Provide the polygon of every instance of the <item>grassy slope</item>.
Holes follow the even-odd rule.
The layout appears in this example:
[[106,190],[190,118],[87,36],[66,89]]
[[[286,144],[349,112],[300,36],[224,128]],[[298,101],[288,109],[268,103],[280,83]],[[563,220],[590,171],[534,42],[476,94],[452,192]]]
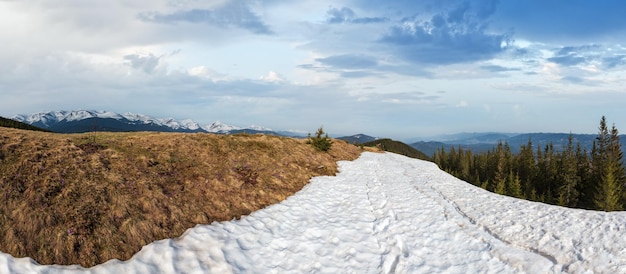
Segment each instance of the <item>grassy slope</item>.
[[30,130],[41,131],[50,132],[47,130],[43,129],[24,123],[20,122],[10,119],[2,117],[0,117],[0,127],[14,128],[21,129]]
[[336,174],[336,160],[354,160],[360,153],[360,149],[341,141],[335,141],[329,153],[318,152],[303,140],[263,135],[222,135],[166,133],[98,133],[95,143],[93,134],[59,134],[3,128],[0,132],[0,232],[0,250],[16,257],[31,257],[42,264],[78,264],[88,267],[113,259],[127,260],[143,246],[155,240],[176,237],[195,225],[233,219],[281,201],[302,188],[312,176]]

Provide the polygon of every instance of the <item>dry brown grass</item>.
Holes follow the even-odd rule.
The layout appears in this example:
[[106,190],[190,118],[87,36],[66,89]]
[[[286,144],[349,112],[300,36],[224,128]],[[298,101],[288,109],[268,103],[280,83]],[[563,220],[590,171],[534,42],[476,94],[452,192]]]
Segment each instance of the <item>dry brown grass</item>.
[[336,139],[329,153],[319,152],[303,140],[263,135],[229,135],[154,133],[98,133],[95,144],[90,134],[56,134],[0,128],[0,235],[0,251],[19,257],[30,257],[42,264],[78,264],[88,267],[113,259],[127,260],[143,246],[157,240],[177,237],[194,225],[234,219],[283,200],[302,188],[312,176],[335,174],[337,160],[352,160],[358,157],[361,150],[357,147]]

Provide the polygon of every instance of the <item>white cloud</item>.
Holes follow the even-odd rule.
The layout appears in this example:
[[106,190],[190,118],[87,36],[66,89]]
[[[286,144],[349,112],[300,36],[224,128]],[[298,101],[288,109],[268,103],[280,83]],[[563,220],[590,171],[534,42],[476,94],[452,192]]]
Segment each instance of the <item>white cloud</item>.
[[[415,124],[415,117],[433,117],[427,122],[452,131],[458,128],[484,127],[480,118],[496,116],[515,124],[517,113],[540,115],[549,108],[532,107],[541,103],[554,105],[557,111],[593,116],[610,111],[626,118],[626,112],[616,104],[625,100],[623,87],[626,82],[626,50],[617,36],[570,45],[568,41],[558,44],[531,36],[526,37],[500,28],[504,2],[432,1],[259,1],[143,0],[83,1],[79,0],[0,1],[0,25],[11,27],[0,28],[0,111],[5,115],[60,109],[87,108],[140,112],[157,116],[179,116],[199,120],[216,118],[236,124],[260,124],[275,128],[296,128],[305,123],[363,131],[378,131],[382,135]],[[538,121],[532,128],[555,128],[547,121]],[[588,100],[600,94],[612,100]],[[318,109],[327,109],[328,113],[316,119]],[[412,131],[418,134],[420,128],[433,128],[421,124]],[[508,43],[506,50],[500,47],[503,41]],[[393,128],[390,119],[399,124]]]
[[278,73],[273,71],[269,71],[269,72],[267,75],[263,76],[260,77],[260,80],[273,83],[279,83],[284,82],[286,81],[283,76]]
[[467,101],[463,100],[459,102],[456,106],[457,108],[461,108],[468,107],[469,105],[469,103]]

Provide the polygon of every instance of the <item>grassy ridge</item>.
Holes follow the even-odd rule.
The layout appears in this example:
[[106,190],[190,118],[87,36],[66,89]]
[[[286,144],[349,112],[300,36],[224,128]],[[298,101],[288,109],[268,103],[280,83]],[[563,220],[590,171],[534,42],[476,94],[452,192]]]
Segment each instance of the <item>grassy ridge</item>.
[[342,141],[335,141],[329,153],[319,152],[303,140],[265,135],[223,135],[167,133],[135,133],[59,134],[11,129],[0,130],[0,225],[0,251],[19,257],[30,257],[42,264],[78,264],[88,267],[113,259],[127,260],[145,245],[156,240],[180,236],[187,229],[196,225],[233,219],[283,200],[302,188],[312,176],[335,174],[337,160],[352,160],[360,155],[360,149]]

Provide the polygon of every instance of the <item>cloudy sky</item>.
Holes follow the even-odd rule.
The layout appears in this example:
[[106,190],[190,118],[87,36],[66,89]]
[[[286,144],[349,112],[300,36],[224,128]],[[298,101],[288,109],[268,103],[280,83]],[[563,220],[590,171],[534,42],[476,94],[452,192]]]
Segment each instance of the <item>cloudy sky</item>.
[[248,1],[222,0],[36,0],[30,1],[0,0],[0,115],[7,116],[55,110],[89,109],[141,113],[159,117],[189,118],[206,125],[217,120],[240,126],[255,124],[282,130],[295,129],[311,131],[322,125],[329,133],[346,134],[362,133],[399,139],[449,133],[493,131],[508,132],[558,132],[595,133],[602,115],[626,133],[626,2],[618,0],[596,1],[569,0],[541,1],[514,0],[500,1],[382,1],[270,0]]

